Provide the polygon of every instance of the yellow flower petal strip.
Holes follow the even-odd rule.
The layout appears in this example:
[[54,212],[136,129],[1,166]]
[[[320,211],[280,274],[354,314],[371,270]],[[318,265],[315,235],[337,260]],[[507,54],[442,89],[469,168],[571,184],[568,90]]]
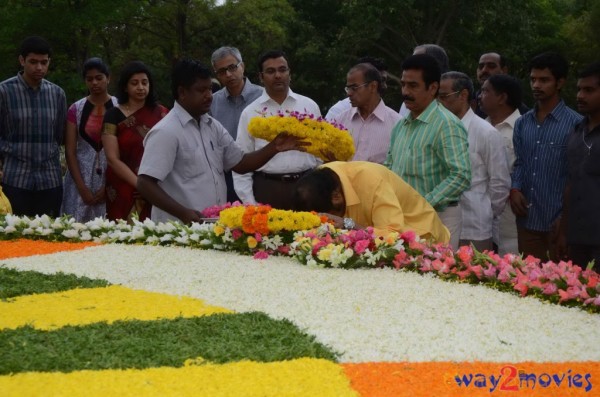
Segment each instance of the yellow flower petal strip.
[[81,325],[102,322],[111,323],[118,320],[153,320],[161,318],[193,317],[218,313],[230,313],[230,310],[220,307],[206,305],[200,300],[187,297],[180,297],[164,294],[135,290],[120,286],[110,286],[103,288],[77,289],[53,293],[29,295],[23,296],[4,302],[0,302],[0,329],[15,328],[26,325],[30,325],[38,329],[49,330],[68,325]]
[[98,396],[200,396],[234,396],[302,396],[341,397],[358,395],[350,386],[341,366],[327,360],[303,358],[284,362],[262,363],[246,361],[221,365],[211,364],[178,368],[154,368],[143,370],[124,370],[80,371],[69,373],[25,373],[0,377],[0,388],[4,397],[53,395],[93,397]]
[[6,241],[0,241],[0,259],[6,259],[16,257],[22,257],[36,255],[50,254],[58,252],[67,251],[81,250],[88,247],[100,245],[92,242],[53,242],[37,240],[18,239],[20,240]]

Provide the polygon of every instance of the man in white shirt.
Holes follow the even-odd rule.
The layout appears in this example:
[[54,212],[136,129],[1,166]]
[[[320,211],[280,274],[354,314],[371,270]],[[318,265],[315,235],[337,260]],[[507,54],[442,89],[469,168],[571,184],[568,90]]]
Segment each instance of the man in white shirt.
[[[496,128],[503,140],[508,160],[509,170],[512,174],[515,157],[513,142],[513,133],[515,122],[520,116],[519,106],[522,102],[522,91],[519,81],[510,75],[496,74],[489,77],[484,83],[481,90],[480,100],[482,109],[488,116],[486,120]],[[505,208],[500,217],[494,219],[494,242],[498,247],[497,251],[501,255],[518,252],[518,241],[515,215],[510,208],[510,204],[507,200]]]
[[259,150],[244,154],[230,135],[222,125],[208,114],[212,100],[212,88],[210,70],[198,62],[191,60],[182,60],[175,65],[172,74],[172,90],[175,101],[172,111],[149,131],[144,140],[144,153],[138,173],[137,188],[141,195],[152,203],[152,220],[159,222],[171,220],[179,220],[185,223],[201,220],[199,211],[207,207],[226,203],[226,189],[224,171],[232,169],[240,173],[252,171],[263,165],[276,154],[283,151],[302,149],[303,144],[295,137],[279,135],[271,142]]
[[[295,93],[290,88],[290,70],[286,56],[282,51],[268,51],[260,57],[258,64],[260,79],[265,88],[265,92],[242,112],[239,123],[236,141],[245,153],[257,150],[267,145],[267,141],[252,137],[248,131],[248,124],[253,117],[269,116],[294,111],[311,114],[317,117],[321,116],[319,107],[312,99]],[[253,173],[241,175],[233,172],[235,192],[245,204],[254,204],[258,203],[269,204],[275,208],[286,209],[292,209],[292,199],[293,185],[299,178],[323,162],[314,156],[300,151],[291,151],[275,155],[270,161]]]
[[[382,80],[380,94],[383,95],[387,88],[387,81],[388,77],[387,66],[382,59],[365,56],[366,57],[359,58],[355,64],[356,65],[363,63],[367,63],[372,65],[380,72]],[[329,121],[336,121],[343,112],[352,108],[352,105],[348,96],[335,104],[329,109],[325,117]]]
[[459,245],[472,245],[480,251],[493,249],[493,237],[492,222],[494,217],[498,217],[504,211],[508,196],[511,182],[506,154],[502,138],[493,126],[475,114],[470,107],[470,99],[474,90],[472,81],[466,74],[458,72],[447,72],[442,75],[438,96],[438,100],[461,120],[468,132],[469,148],[471,167],[471,187],[463,193],[460,201],[462,212],[462,227]]
[[397,112],[386,106],[381,96],[382,90],[382,78],[380,73],[372,64],[362,63],[351,68],[347,75],[347,80],[345,88],[352,107],[344,112],[336,120],[348,129],[353,138],[355,147],[355,154],[352,160],[357,161],[368,161],[381,164],[385,161],[389,148],[391,136],[391,131],[400,118]]

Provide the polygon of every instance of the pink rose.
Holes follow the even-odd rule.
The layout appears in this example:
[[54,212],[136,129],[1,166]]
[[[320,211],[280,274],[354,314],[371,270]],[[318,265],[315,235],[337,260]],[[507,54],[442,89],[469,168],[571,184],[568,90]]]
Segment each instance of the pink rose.
[[259,251],[255,253],[253,257],[255,258],[253,259],[266,259],[270,256],[269,255],[266,251]]

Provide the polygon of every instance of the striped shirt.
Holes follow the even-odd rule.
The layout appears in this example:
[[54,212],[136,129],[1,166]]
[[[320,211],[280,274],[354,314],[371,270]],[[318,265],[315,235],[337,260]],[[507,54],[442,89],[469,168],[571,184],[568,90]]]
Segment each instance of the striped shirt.
[[536,107],[526,113],[516,121],[513,135],[513,142],[516,157],[512,177],[512,188],[518,189],[524,194],[530,206],[526,217],[517,217],[517,224],[527,229],[537,231],[550,231],[553,223],[562,211],[563,195],[568,172],[566,147],[569,134],[576,124],[581,121],[583,117],[565,105],[562,99],[547,117],[539,124],[536,117]]
[[456,202],[460,199],[462,192],[469,188],[471,180],[471,173],[467,133],[466,129],[457,117],[434,100],[415,120],[411,114],[399,121],[392,131],[391,142],[385,165],[401,177],[423,196],[438,211],[443,211],[449,203]]
[[383,100],[380,100],[379,104],[365,120],[361,115],[357,107],[353,107],[343,112],[337,117],[336,121],[348,129],[353,138],[356,151],[352,161],[368,161],[381,164],[385,161],[390,145],[391,131],[400,118],[397,112],[385,105]]
[[58,187],[62,185],[62,173],[60,161],[60,146],[63,140],[67,109],[65,93],[60,87],[44,79],[36,90],[29,87],[19,72],[17,76],[6,80],[0,84],[0,154],[4,159],[4,168],[3,183],[10,186],[30,190],[44,190]]

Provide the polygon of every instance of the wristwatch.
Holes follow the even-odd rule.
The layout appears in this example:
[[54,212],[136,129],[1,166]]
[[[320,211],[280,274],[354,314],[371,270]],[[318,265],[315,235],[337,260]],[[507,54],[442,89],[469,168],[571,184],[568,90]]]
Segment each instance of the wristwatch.
[[344,217],[343,220],[343,225],[346,230],[352,230],[355,228],[356,224],[354,220],[352,218]]

